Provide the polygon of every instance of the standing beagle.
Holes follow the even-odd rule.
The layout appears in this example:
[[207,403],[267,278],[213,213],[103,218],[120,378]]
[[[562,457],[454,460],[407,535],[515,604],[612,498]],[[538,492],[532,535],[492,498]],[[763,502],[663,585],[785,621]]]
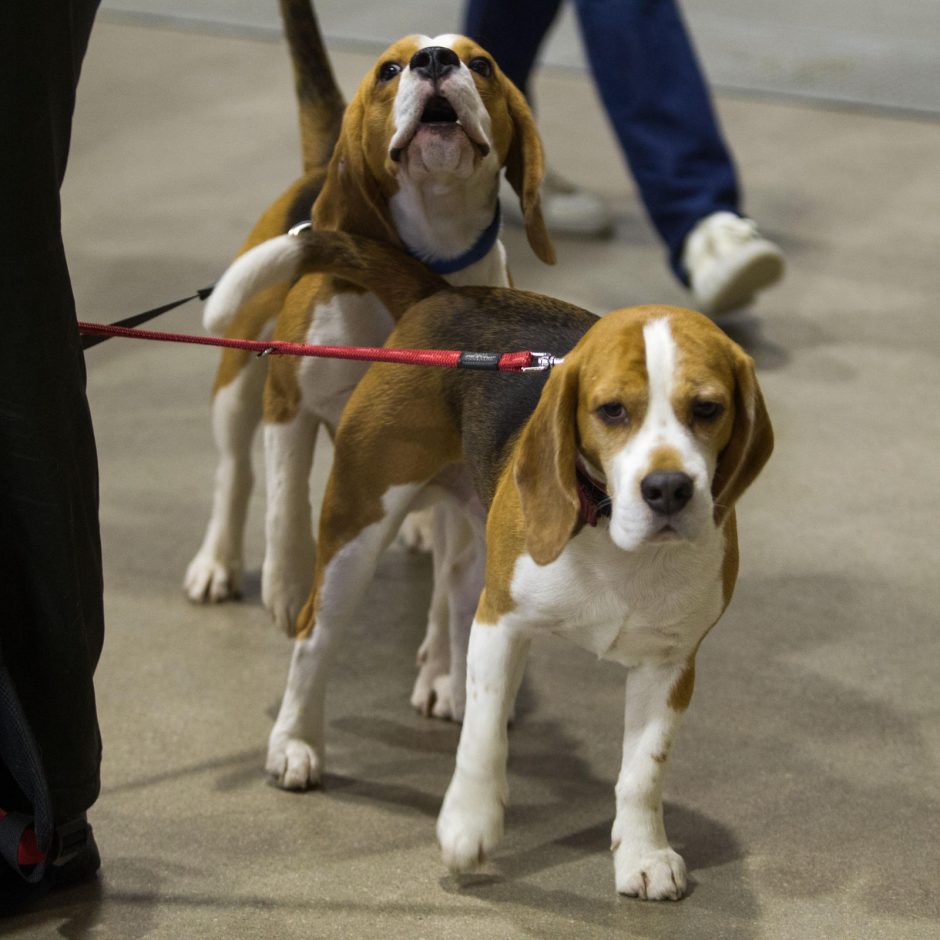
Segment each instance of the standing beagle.
[[[363,80],[345,112],[334,153],[325,169],[311,156],[306,176],[265,215],[264,232],[276,221],[284,233],[315,182],[323,185],[313,204],[313,225],[319,230],[338,230],[372,238],[401,248],[452,283],[508,285],[509,280],[500,232],[497,192],[502,169],[519,196],[530,246],[543,261],[552,264],[555,255],[539,209],[539,187],[544,170],[541,146],[527,102],[482,48],[463,36],[414,36],[390,45]],[[225,352],[216,382],[212,418],[221,455],[212,515],[202,546],[187,570],[184,587],[191,600],[220,600],[239,592],[245,514],[252,481],[249,444],[263,411],[267,483],[266,552],[262,574],[262,596],[277,625],[289,632],[307,592],[314,547],[310,524],[309,477],[319,425],[334,432],[343,406],[367,367],[356,362],[276,360],[261,363],[244,353]],[[207,329],[232,335],[320,344],[381,346],[393,325],[393,317],[374,294],[333,276],[298,272],[302,242],[288,233],[258,240],[255,230],[247,248],[220,279],[204,313]],[[285,16],[304,17],[291,46],[299,89],[307,88],[307,101],[324,93],[310,64],[325,59],[310,7],[304,0],[281,0]],[[430,711],[434,681],[448,671],[438,656],[420,675],[414,698],[418,706]],[[318,125],[329,127],[330,108],[308,109],[302,125],[305,155],[316,145]],[[313,44],[317,55],[302,55],[302,43]]]
[[436,828],[446,863],[457,872],[476,866],[500,841],[506,797],[507,721],[531,639],[547,632],[559,635],[627,669],[623,763],[617,784],[613,845],[617,891],[650,899],[679,898],[687,887],[684,860],[669,847],[663,826],[661,788],[670,748],[692,694],[696,649],[730,602],[739,565],[734,505],[772,454],[773,434],[751,359],[705,316],[680,308],[652,305],[619,310],[600,319],[566,303],[518,290],[446,287],[412,264],[401,264],[393,281],[394,253],[386,246],[319,232],[304,242],[304,266],[341,276],[398,304],[416,300],[389,338],[388,346],[496,351],[540,349],[565,358],[549,375],[488,373],[378,364],[371,367],[350,399],[336,433],[334,462],[322,509],[314,587],[301,613],[285,695],[269,741],[267,768],[281,786],[297,790],[318,783],[324,762],[324,688],[335,643],[368,586],[379,557],[406,513],[430,497],[451,499],[486,545],[485,586],[476,606],[469,642],[465,710],[455,770]]

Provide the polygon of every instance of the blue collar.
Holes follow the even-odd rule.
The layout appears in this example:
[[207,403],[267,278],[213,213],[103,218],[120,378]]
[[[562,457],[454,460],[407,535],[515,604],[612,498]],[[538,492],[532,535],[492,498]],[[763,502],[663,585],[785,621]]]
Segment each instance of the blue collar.
[[501,225],[501,213],[498,201],[492,222],[482,232],[474,244],[464,253],[449,259],[428,260],[406,249],[410,255],[420,261],[433,272],[440,275],[445,275],[454,273],[464,269],[483,258],[492,249],[498,238]]

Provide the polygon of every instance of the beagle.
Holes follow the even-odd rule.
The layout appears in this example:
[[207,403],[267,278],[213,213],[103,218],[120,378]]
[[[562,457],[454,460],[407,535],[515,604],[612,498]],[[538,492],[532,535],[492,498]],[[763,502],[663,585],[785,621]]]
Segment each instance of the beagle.
[[[323,160],[338,95],[308,0],[281,0],[300,94],[306,174],[262,216],[243,252],[221,278],[204,311],[207,329],[229,335],[319,344],[381,346],[395,322],[373,293],[329,275],[299,273],[300,240],[285,232],[311,210],[317,230],[341,230],[398,246],[454,284],[509,284],[500,231],[498,189],[502,169],[519,196],[529,241],[539,259],[552,264],[555,255],[538,205],[544,160],[534,121],[524,98],[482,48],[463,36],[409,36],[389,46],[363,80],[345,111],[329,163]],[[202,544],[186,573],[184,588],[191,600],[221,600],[239,593],[244,525],[252,480],[250,444],[263,416],[267,481],[266,554],[262,571],[262,596],[277,625],[289,632],[308,590],[313,553],[308,482],[318,427],[334,432],[343,406],[366,369],[362,363],[316,360],[258,360],[240,351],[225,351],[215,383],[212,420],[220,456],[211,518]],[[435,675],[423,676],[414,696],[429,711]],[[433,671],[446,674],[446,663],[437,663]]]
[[[448,287],[414,266],[402,264],[391,305],[416,300],[388,339],[388,346],[492,351],[545,350],[564,359],[549,375],[489,373],[379,364],[371,367],[349,400],[336,434],[334,463],[322,507],[314,586],[300,615],[286,690],[269,742],[266,770],[286,789],[300,789],[318,783],[324,760],[324,691],[332,652],[405,513],[433,496],[453,500],[485,547],[484,587],[475,606],[467,651],[465,708],[455,771],[436,826],[445,862],[457,872],[476,866],[500,841],[506,797],[507,722],[531,639],[551,632],[627,668],[624,742],[612,837],[616,888],[624,894],[653,899],[680,898],[686,886],[685,862],[667,844],[660,793],[670,748],[692,694],[696,649],[731,600],[738,568],[735,504],[772,454],[773,433],[750,357],[703,315],[681,308],[652,305],[619,310],[600,318],[561,301],[512,289]],[[318,232],[304,243],[304,264],[388,295],[394,253],[386,246]]]

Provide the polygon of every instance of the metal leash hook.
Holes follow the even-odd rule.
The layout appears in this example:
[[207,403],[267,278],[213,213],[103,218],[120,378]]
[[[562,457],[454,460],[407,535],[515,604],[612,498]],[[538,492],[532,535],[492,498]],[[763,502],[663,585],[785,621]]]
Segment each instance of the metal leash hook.
[[531,352],[535,364],[526,367],[522,367],[520,371],[524,373],[546,371],[564,362],[564,357],[556,357],[551,354],[543,352]]

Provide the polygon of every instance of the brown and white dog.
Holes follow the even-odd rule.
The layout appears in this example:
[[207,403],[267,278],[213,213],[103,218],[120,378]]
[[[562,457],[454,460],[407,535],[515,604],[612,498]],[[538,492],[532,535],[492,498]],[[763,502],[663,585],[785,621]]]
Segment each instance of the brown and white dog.
[[474,867],[500,840],[506,799],[507,717],[521,679],[530,639],[551,632],[628,669],[622,767],[617,786],[613,840],[616,890],[649,899],[679,898],[687,885],[684,861],[668,845],[662,818],[661,788],[669,750],[692,693],[696,651],[731,599],[738,568],[735,504],[771,455],[774,438],[751,359],[704,315],[666,305],[634,307],[598,317],[559,301],[511,289],[448,287],[413,263],[402,264],[386,246],[318,232],[304,241],[305,266],[327,270],[384,297],[391,307],[416,300],[387,341],[389,346],[499,351],[537,348],[565,358],[550,374],[501,374],[381,364],[371,367],[349,400],[336,434],[334,464],[322,507],[314,587],[301,615],[285,695],[269,741],[267,769],[283,788],[300,789],[318,783],[324,760],[324,690],[332,652],[405,514],[430,496],[452,499],[486,543],[485,580],[469,638],[465,713],[454,774],[437,825],[446,864],[459,871]]
[[[509,284],[505,252],[499,239],[498,188],[502,169],[519,196],[530,244],[541,259],[551,264],[555,257],[539,208],[539,187],[544,170],[541,146],[527,102],[482,48],[461,36],[409,36],[390,46],[366,75],[345,112],[329,165],[322,163],[337,96],[310,6],[305,0],[281,0],[300,94],[306,174],[265,214],[246,244],[245,251],[221,278],[205,310],[209,331],[318,344],[379,346],[384,342],[395,321],[376,296],[333,276],[298,272],[301,242],[286,231],[299,220],[297,209],[313,202],[313,225],[320,230],[341,230],[397,245],[456,284]],[[318,426],[334,431],[344,404],[367,367],[353,362],[272,359],[260,363],[244,353],[225,352],[216,382],[212,416],[220,457],[212,515],[202,546],[187,570],[184,587],[191,600],[221,600],[239,592],[245,515],[251,486],[250,440],[264,413],[267,482],[266,554],[262,574],[262,596],[276,623],[289,633],[308,590],[313,551],[308,483]],[[435,673],[447,673],[444,661],[419,678],[415,705],[429,710]]]

